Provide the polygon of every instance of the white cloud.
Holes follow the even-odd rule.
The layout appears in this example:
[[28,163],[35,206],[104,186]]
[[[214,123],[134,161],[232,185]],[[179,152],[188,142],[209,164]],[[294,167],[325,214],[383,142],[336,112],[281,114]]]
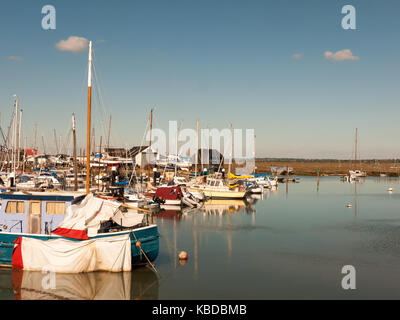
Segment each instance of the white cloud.
[[18,61],[23,60],[23,58],[18,56],[9,56],[8,59]]
[[74,53],[78,53],[82,51],[87,50],[86,49],[88,45],[88,41],[86,38],[74,36],[70,36],[67,40],[60,40],[55,46],[58,50],[63,51],[69,51]]
[[343,49],[345,50],[340,50],[334,53],[327,51],[324,54],[325,58],[331,60],[339,61],[352,60],[357,60],[361,59],[357,56],[353,56],[353,55],[350,49]]
[[302,58],[303,56],[303,55],[299,53],[296,53],[292,55],[292,58],[296,60],[298,60]]

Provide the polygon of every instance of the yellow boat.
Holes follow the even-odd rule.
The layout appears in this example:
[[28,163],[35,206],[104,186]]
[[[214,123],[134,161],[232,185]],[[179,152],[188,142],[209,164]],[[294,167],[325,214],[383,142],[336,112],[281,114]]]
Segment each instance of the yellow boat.
[[237,185],[233,186],[228,186],[223,179],[211,178],[207,178],[206,184],[194,184],[189,186],[189,191],[194,192],[203,192],[205,196],[209,197],[213,199],[242,199],[246,197],[246,192],[242,187]]

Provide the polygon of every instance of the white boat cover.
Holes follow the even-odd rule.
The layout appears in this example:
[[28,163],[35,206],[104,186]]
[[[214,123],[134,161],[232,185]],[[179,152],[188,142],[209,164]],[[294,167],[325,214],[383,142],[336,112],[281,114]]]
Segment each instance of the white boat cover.
[[32,271],[39,271],[48,270],[59,273],[74,273],[98,271],[109,271],[114,272],[131,271],[131,244],[129,234],[124,234],[113,236],[93,239],[89,240],[77,241],[65,239],[58,239],[42,240],[25,237],[19,237],[14,248],[12,258],[12,264],[14,268]]
[[[52,231],[52,233],[65,237],[77,239],[86,240],[90,237],[96,236],[102,222],[112,219],[119,210],[121,203],[103,199],[96,197],[92,194],[88,194],[80,204],[71,205],[67,208],[67,212],[63,221],[59,224],[58,228]],[[129,210],[129,215],[132,219],[134,216],[138,223],[142,222],[144,214]]]

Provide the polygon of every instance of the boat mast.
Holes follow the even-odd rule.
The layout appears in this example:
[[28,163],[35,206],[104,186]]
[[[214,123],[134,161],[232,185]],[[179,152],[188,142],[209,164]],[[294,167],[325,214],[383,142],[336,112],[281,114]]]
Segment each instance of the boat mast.
[[228,180],[230,179],[231,167],[231,163],[233,160],[233,139],[232,128],[232,124],[230,124],[231,138],[231,146],[230,155],[230,159],[228,167]]
[[179,127],[176,133],[176,153],[175,168],[174,175],[177,176],[177,168],[179,156],[178,151],[178,135],[181,129],[183,122],[181,122]]
[[59,154],[59,150],[58,146],[57,141],[56,129],[53,130],[54,136],[55,147],[56,155]]
[[16,156],[17,132],[17,127],[18,109],[18,104],[19,100],[17,96],[15,94],[15,101],[14,105],[15,109],[14,113],[13,130],[13,169],[14,175],[15,177],[16,165]]
[[149,145],[149,149],[148,166],[148,181],[150,181],[150,167],[151,153],[150,155],[151,149],[151,143],[152,127],[153,110],[154,109],[151,109],[150,116],[150,130]]
[[42,135],[42,142],[44,155],[46,156],[46,152],[44,138]]
[[34,128],[34,143],[33,150],[34,148],[37,152],[38,147],[37,146],[37,123],[35,123]]
[[75,115],[73,112],[72,117],[72,124],[73,142],[73,156],[74,174],[74,190],[76,191],[78,190],[78,186],[77,171],[78,171],[77,164],[76,145],[76,126]]
[[87,137],[86,158],[86,194],[89,194],[90,190],[90,147],[91,149],[90,139],[91,131],[90,133],[91,123],[91,96],[92,76],[91,72],[92,64],[92,41],[89,41],[89,46],[88,67],[88,97],[87,118]]
[[254,163],[254,170],[253,175],[257,174],[256,173],[256,167],[255,165],[256,161],[255,163],[256,157],[256,135],[254,135],[254,149],[253,153]]
[[196,146],[195,165],[195,178],[197,178],[197,165],[199,156],[199,119],[197,119],[196,124],[196,133],[197,131],[196,140]]
[[24,141],[23,156],[23,172],[25,172],[26,156],[27,141],[27,137],[25,135]]
[[24,110],[20,109],[18,123],[18,139],[17,156],[17,166],[18,170],[20,166],[20,157],[21,139],[21,133],[22,117],[23,111]]
[[358,149],[357,151],[358,147],[357,137],[358,135],[358,128],[356,128],[355,135],[355,167],[357,167],[357,155]]
[[109,123],[108,130],[107,145],[107,152],[109,152],[110,143],[110,139],[111,125],[111,121],[112,117],[110,114]]

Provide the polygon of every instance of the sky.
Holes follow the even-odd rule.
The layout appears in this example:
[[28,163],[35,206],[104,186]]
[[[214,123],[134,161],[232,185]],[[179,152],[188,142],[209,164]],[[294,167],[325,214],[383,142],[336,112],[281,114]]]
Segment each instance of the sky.
[[[256,157],[346,158],[353,158],[355,127],[359,130],[359,158],[400,158],[398,121],[400,117],[399,62],[400,1],[318,0],[244,1],[232,0],[94,1],[57,1],[1,0],[0,6],[0,125],[5,132],[10,123],[15,93],[19,97],[23,115],[22,137],[27,137],[28,146],[33,145],[35,122],[37,126],[37,145],[43,150],[42,135],[47,151],[55,150],[54,131],[64,147],[71,146],[70,130],[72,113],[76,114],[78,126],[78,144],[84,147],[86,135],[87,48],[79,52],[79,37],[94,41],[94,63],[96,78],[93,87],[93,123],[97,143],[105,141],[109,116],[112,115],[111,146],[127,147],[141,144],[149,118],[150,109],[154,108],[154,127],[167,130],[169,120],[183,121],[183,128],[196,128],[196,118],[200,123],[200,128],[227,128],[254,129],[256,137]],[[356,30],[342,29],[342,7],[349,4],[356,8]],[[52,4],[56,10],[56,30],[42,29],[42,8]]]

